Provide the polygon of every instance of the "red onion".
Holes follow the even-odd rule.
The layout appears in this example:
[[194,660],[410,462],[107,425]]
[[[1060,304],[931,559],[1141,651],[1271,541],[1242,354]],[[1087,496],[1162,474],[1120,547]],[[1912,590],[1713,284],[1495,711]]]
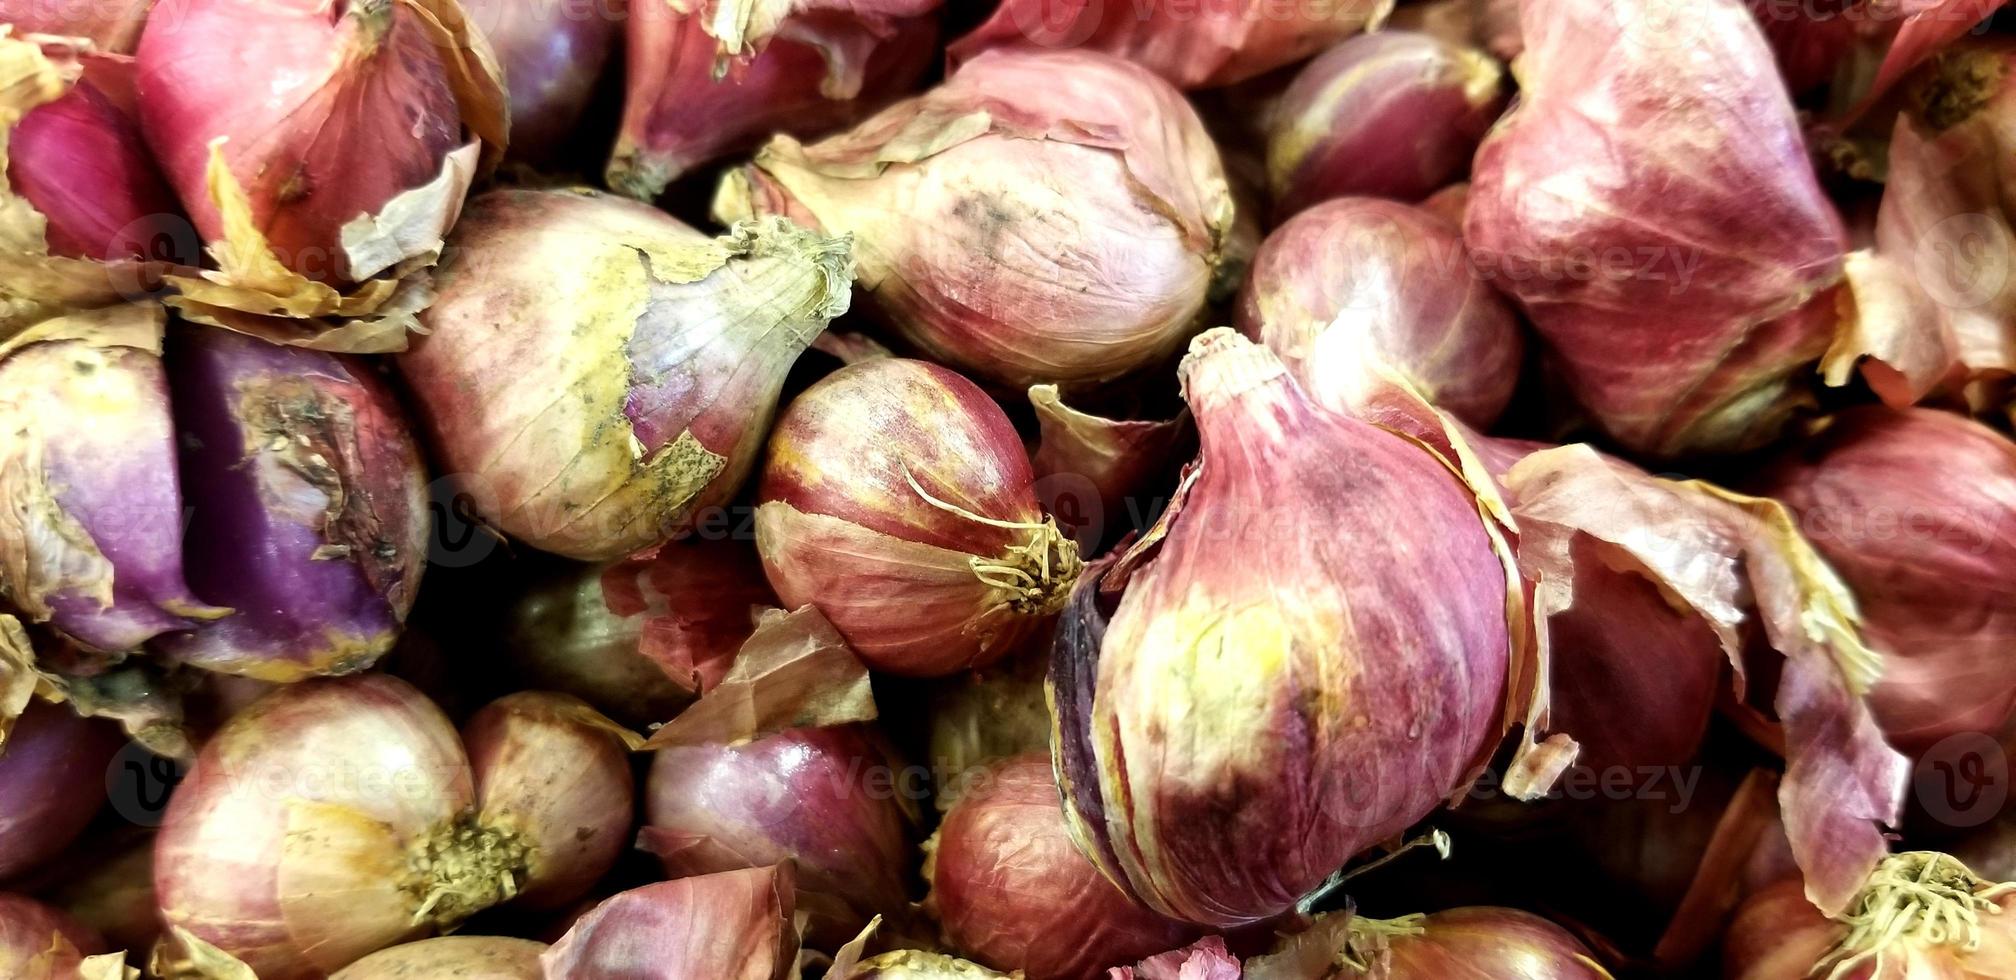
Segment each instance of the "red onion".
[[1185,89],[1230,84],[1303,59],[1359,31],[1378,25],[1392,8],[1392,0],[1341,0],[1335,3],[1272,4],[1264,0],[1234,0],[1196,4],[1142,4],[1096,0],[1003,0],[990,20],[949,47],[955,65],[991,48],[1013,46],[1043,49],[1082,47],[1134,60]]
[[1815,179],[1790,105],[1755,23],[1735,0],[1709,0],[1678,12],[1588,0],[1550,0],[1525,5],[1521,103],[1486,141],[1477,156],[1465,238],[1481,265],[1519,300],[1559,358],[1569,386],[1610,434],[1633,449],[1662,454],[1753,446],[1772,437],[1804,396],[1798,376],[1822,354],[1834,330],[1834,300],[1826,292],[1840,280],[1845,231]]
[[114,54],[131,54],[154,0],[115,0],[109,3],[96,0],[0,0],[0,23],[12,24],[18,34],[80,37],[90,40],[97,51]]
[[797,976],[798,935],[793,924],[794,888],[789,864],[666,881],[620,893],[589,912],[542,957],[547,980],[779,980]]
[[1733,980],[1791,980],[1821,975],[1849,980],[1922,980],[2009,976],[2016,966],[2016,906],[2016,886],[1984,882],[1952,857],[1934,852],[1910,852],[1891,856],[1879,867],[1853,905],[1837,922],[1824,916],[1804,899],[1795,880],[1768,889],[1747,900],[1724,941],[1724,976]]
[[912,824],[903,804],[923,792],[922,782],[909,786],[877,739],[861,726],[794,729],[744,744],[670,747],[655,753],[646,796],[647,824],[639,834],[639,846],[659,856],[668,876],[677,878],[790,862],[795,866],[798,910],[806,915],[805,939],[813,947],[835,950],[857,935],[875,914],[897,914],[907,905]]
[[1504,301],[1470,266],[1457,227],[1420,209],[1396,202],[1354,198],[1324,202],[1288,221],[1265,240],[1241,295],[1238,320],[1241,331],[1272,348],[1316,401],[1337,411],[1357,411],[1397,373],[1436,406],[1481,429],[1493,424],[1509,402],[1519,377],[1525,347],[1517,320]]
[[805,391],[782,414],[771,437],[756,518],[757,545],[772,585],[788,606],[815,604],[873,669],[914,676],[940,676],[993,663],[1059,610],[1079,570],[1078,550],[1039,510],[1027,458],[1012,424],[985,392],[951,371],[923,361],[883,358],[845,366]]
[[[1078,842],[1106,873],[1158,911],[1199,924],[1236,927],[1292,908],[1353,855],[1422,819],[1465,782],[1501,733],[1519,595],[1473,494],[1436,455],[1395,434],[1318,407],[1271,352],[1221,328],[1195,340],[1180,372],[1203,439],[1201,458],[1155,531],[1118,561],[1080,584],[1061,624],[1052,672],[1060,775]],[[1125,590],[1107,623],[1100,596]],[[1198,731],[1221,733],[1206,741],[1177,734]],[[1404,545],[1389,532],[1409,528]],[[1267,568],[1265,577],[1231,570]]]
[[1110,971],[1108,980],[1242,980],[1243,972],[1239,960],[1228,952],[1224,940],[1218,937],[1206,937],[1189,947],[1153,956],[1132,967],[1118,967]]
[[970,785],[987,778],[985,768],[994,761],[1028,753],[1047,753],[1050,747],[1051,721],[1045,691],[1048,664],[1047,641],[1040,650],[1017,654],[989,668],[948,679],[942,687],[934,691],[928,705],[929,749],[935,786],[935,803],[941,812],[950,808]]
[[[491,48],[505,84],[509,107],[511,156],[534,161],[549,159],[574,135],[595,91],[619,35],[619,22],[630,13],[624,0],[469,0],[462,5]],[[639,3],[640,12],[652,5]]]
[[980,778],[948,813],[928,849],[926,876],[932,890],[925,904],[937,917],[949,944],[991,967],[1022,972],[1030,980],[1100,980],[1108,969],[1178,946],[1195,936],[1191,929],[1138,905],[1099,873],[1072,843],[1048,757],[1027,754],[1001,763]]
[[1039,429],[1038,443],[1030,459],[1041,504],[1077,542],[1082,552],[1090,552],[1100,544],[1105,527],[1126,528],[1133,521],[1141,499],[1173,473],[1173,463],[1191,433],[1186,418],[1144,420],[1108,418],[1067,405],[1057,385],[1036,385],[1027,392]]
[[861,286],[879,314],[904,339],[945,365],[1006,386],[1104,381],[1159,363],[1186,338],[1219,276],[1235,213],[1219,156],[1194,112],[1173,88],[1137,66],[1088,52],[1004,52],[976,56],[936,89],[891,107],[846,133],[809,146],[779,136],[724,182],[715,209],[725,219],[760,210],[787,214],[857,238]]
[[103,941],[89,930],[51,908],[25,896],[0,892],[0,975],[27,980],[124,980],[123,958],[117,954],[103,955]]
[[611,560],[662,543],[732,497],[754,462],[786,373],[813,336],[847,307],[848,241],[815,237],[775,217],[746,223],[714,239],[640,203],[587,193],[499,190],[473,200],[455,232],[460,249],[440,271],[440,295],[423,317],[431,333],[400,358],[401,368],[433,433],[439,461],[474,494],[481,516],[535,547],[586,560]]
[[671,181],[705,163],[754,148],[774,132],[814,138],[855,121],[912,88],[936,53],[938,0],[799,0],[773,12],[747,0],[673,0],[669,3],[636,4],[628,21],[628,80],[622,129],[606,175],[610,187],[646,201],[659,195]]
[[333,974],[330,980],[415,980],[427,977],[453,977],[459,980],[543,980],[541,957],[548,946],[529,940],[490,936],[450,936],[404,944],[374,953]]
[[[1312,932],[1285,940],[1283,950],[1248,962],[1245,980],[1301,980],[1310,976],[1375,977],[1384,980],[1495,980],[1512,977],[1535,980],[1609,980],[1610,974],[1595,962],[1587,948],[1559,926],[1531,914],[1510,908],[1470,907],[1383,921],[1338,914],[1349,919],[1343,930],[1325,929],[1321,923]],[[1324,948],[1336,931],[1345,932],[1343,948]],[[1344,967],[1334,974],[1301,972],[1310,968]]]
[[68,707],[33,699],[8,732],[0,728],[0,880],[11,878],[51,858],[77,838],[106,802],[107,766],[121,743],[113,730],[103,722],[86,720]]
[[1503,67],[1484,53],[1406,31],[1388,31],[1350,39],[1321,55],[1300,72],[1273,111],[1268,140],[1268,170],[1277,219],[1338,196],[1368,196],[1417,201],[1465,173],[1480,140],[1505,107],[1506,98]]

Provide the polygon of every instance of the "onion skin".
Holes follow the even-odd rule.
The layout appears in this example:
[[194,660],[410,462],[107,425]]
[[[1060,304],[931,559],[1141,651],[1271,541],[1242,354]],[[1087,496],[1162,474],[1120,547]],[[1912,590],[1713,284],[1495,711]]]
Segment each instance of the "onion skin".
[[[1796,879],[1765,889],[1746,901],[1724,940],[1724,977],[1734,980],[1793,980],[1821,974],[1849,980],[1914,980],[1950,977],[1971,980],[2008,976],[2016,966],[2016,921],[2009,913],[2016,910],[2016,896],[2006,891],[1997,895],[1988,884],[1975,880],[1977,902],[1972,915],[1979,929],[1948,926],[1952,939],[1942,942],[1919,933],[1922,921],[1900,916],[1896,941],[1879,947],[1881,954],[1829,975],[1839,965],[1834,955],[1840,944],[1849,943],[1848,952],[1874,952],[1870,943],[1851,940],[1849,926],[1822,916],[1805,898]],[[1895,860],[1922,856],[1899,854]]]
[[65,978],[87,976],[82,971],[85,957],[104,952],[102,938],[54,909],[24,896],[0,892],[0,975],[27,980],[61,980]]
[[956,66],[991,48],[1019,46],[1040,49],[1079,47],[1108,53],[1134,61],[1185,89],[1231,84],[1301,60],[1383,20],[1394,4],[1389,0],[1344,0],[1340,3],[1271,5],[1264,0],[1236,0],[1198,5],[1140,6],[1085,0],[1005,0],[988,21],[952,44],[948,53]]
[[188,664],[263,680],[290,682],[310,676],[354,673],[371,665],[396,643],[424,572],[428,521],[425,466],[392,393],[367,360],[274,344],[223,330],[191,327],[173,334],[168,355],[181,447],[181,477],[192,512],[184,549],[188,580],[198,595],[239,612],[191,632],[162,637],[156,649]]
[[719,217],[778,212],[857,239],[863,295],[898,335],[936,361],[981,380],[1018,390],[1033,384],[1102,382],[1162,363],[1185,340],[1221,274],[1234,223],[1232,195],[1216,150],[1193,109],[1166,83],[1136,66],[1090,52],[990,52],[970,60],[938,88],[890,107],[845,134],[808,146],[780,136],[760,150],[752,166],[730,173],[714,206]]
[[908,905],[912,829],[900,796],[906,790],[884,749],[867,728],[848,726],[793,729],[741,745],[672,746],[655,753],[647,785],[646,820],[638,844],[659,856],[669,877],[680,878],[789,862],[795,865],[798,909],[807,915],[806,942],[817,949],[836,949],[855,937],[873,916],[898,914]]
[[929,746],[937,809],[946,811],[970,785],[987,778],[986,767],[992,762],[1021,754],[1050,751],[1051,722],[1045,689],[1049,657],[1046,643],[1041,650],[1016,654],[991,668],[951,678],[933,692],[928,704]]
[[107,2],[76,0],[0,0],[0,23],[13,24],[16,36],[36,34],[88,38],[98,52],[123,55],[132,53],[154,0],[130,0]]
[[783,980],[797,975],[798,937],[792,922],[795,896],[789,864],[706,875],[649,885],[615,895],[585,915],[542,958],[548,980]]
[[1029,388],[1028,397],[1037,419],[1038,442],[1030,457],[1042,504],[1072,536],[1083,552],[1094,552],[1105,540],[1114,539],[1136,522],[1141,498],[1153,496],[1173,476],[1174,461],[1188,455],[1191,431],[1186,417],[1159,419],[1109,418],[1069,405],[1057,385],[1040,385]]
[[1352,198],[1324,202],[1290,219],[1264,241],[1241,294],[1238,313],[1240,331],[1272,348],[1315,400],[1334,411],[1353,412],[1387,384],[1386,372],[1397,372],[1432,403],[1480,430],[1493,426],[1514,393],[1525,354],[1520,325],[1508,305],[1469,265],[1458,228],[1419,208],[1392,201]]
[[504,77],[509,105],[512,156],[522,159],[550,157],[574,131],[589,105],[617,40],[619,20],[628,14],[626,0],[471,0],[463,5],[491,47]]
[[1362,196],[1418,201],[1466,173],[1477,145],[1506,106],[1504,68],[1484,53],[1406,31],[1384,31],[1345,40],[1304,67],[1272,111],[1267,148],[1269,181],[1278,219],[1332,198]]
[[32,699],[0,747],[0,880],[11,878],[48,860],[77,838],[105,803],[106,768],[121,743],[114,730],[103,722],[81,719],[70,707]]
[[912,88],[936,54],[938,0],[800,0],[769,30],[740,44],[715,37],[717,9],[737,0],[676,0],[670,3],[638,4],[628,21],[627,87],[622,127],[607,173],[609,187],[645,201],[657,197],[671,181],[706,163],[755,148],[775,131],[812,139],[852,123]]
[[1239,960],[1229,952],[1223,939],[1213,936],[1204,938],[1191,946],[1153,956],[1133,967],[1119,967],[1109,971],[1109,980],[1242,980],[1243,972]]
[[1195,937],[1191,928],[1142,908],[1105,878],[1073,845],[1048,757],[1026,754],[993,766],[951,809],[938,832],[926,873],[932,889],[926,905],[934,911],[950,945],[999,970],[1020,971],[1031,980],[1099,980],[1107,969],[1181,945]]
[[528,940],[493,936],[449,936],[405,944],[376,952],[333,974],[330,980],[425,980],[450,976],[459,980],[543,980],[540,958],[547,948],[546,944]]
[[[990,664],[1018,645],[1053,615],[1077,574],[1076,547],[1045,522],[1033,490],[1033,475],[1020,438],[1003,412],[979,387],[945,368],[923,361],[883,358],[846,366],[804,391],[781,415],[773,432],[758,493],[757,546],[771,584],[789,608],[815,604],[872,669],[911,676],[942,676]],[[990,583],[975,572],[974,561],[991,561],[1020,569],[1028,590]],[[972,517],[1018,525],[1003,528]],[[950,508],[920,496],[918,487]]]
[[444,469],[464,481],[484,519],[535,547],[585,561],[608,561],[661,543],[689,529],[694,518],[729,500],[754,464],[787,371],[815,335],[847,306],[850,259],[846,240],[814,237],[778,219],[761,219],[714,240],[641,203],[587,192],[499,190],[472,200],[455,230],[456,250],[437,272],[439,296],[421,318],[431,332],[399,359]]
[[2009,733],[2016,710],[2016,674],[2007,669],[2007,646],[2016,630],[2016,592],[2007,587],[2004,569],[2015,568],[2016,450],[2003,436],[1966,418],[1926,409],[1887,409],[1872,406],[1845,411],[1815,438],[1789,452],[1760,478],[1759,489],[1789,505],[1813,544],[1853,589],[1863,615],[1865,636],[1886,661],[1883,675],[1870,696],[1870,707],[1891,743],[1914,756],[1958,733],[1980,732],[1997,738]]
[[[1061,622],[1051,675],[1060,777],[1079,847],[1153,909],[1201,925],[1233,928],[1287,911],[1353,855],[1420,820],[1463,783],[1499,730],[1511,653],[1508,570],[1479,518],[1476,498],[1434,455],[1387,431],[1323,409],[1302,392],[1273,353],[1221,328],[1196,340],[1180,374],[1202,438],[1201,465],[1175,503],[1160,542],[1122,557],[1126,589],[1108,623],[1097,603],[1101,575],[1085,578]],[[1198,729],[1242,735],[1203,743],[1173,735]],[[1404,549],[1386,534],[1394,526],[1411,529]],[[1228,570],[1268,568],[1264,579]]]
[[945,954],[910,950],[901,950],[882,954],[851,965],[843,971],[836,967],[829,980],[1012,980],[1009,976]]
[[[1549,0],[1525,5],[1521,102],[1487,138],[1477,156],[1464,238],[1481,267],[1518,300],[1559,359],[1569,387],[1611,435],[1631,449],[1657,455],[1750,448],[1772,438],[1803,399],[1800,374],[1823,354],[1835,330],[1832,288],[1841,279],[1846,230],[1815,179],[1794,114],[1756,24],[1735,0],[1691,4],[1685,17],[1660,17],[1596,0]],[[1713,60],[1695,57],[1701,49],[1724,52]]]
[[84,78],[59,99],[33,109],[22,117],[9,136],[7,175],[13,189],[47,220],[45,235],[51,255],[104,260],[150,257],[160,237],[170,232],[179,210],[175,197],[156,168],[136,123],[88,78]]

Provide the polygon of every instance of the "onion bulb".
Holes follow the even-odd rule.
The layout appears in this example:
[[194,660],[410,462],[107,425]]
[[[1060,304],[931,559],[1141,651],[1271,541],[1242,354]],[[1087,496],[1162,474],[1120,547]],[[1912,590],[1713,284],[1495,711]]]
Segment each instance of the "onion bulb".
[[463,481],[483,518],[535,547],[584,560],[610,560],[666,542],[733,495],[752,468],[787,370],[816,334],[848,306],[849,241],[814,236],[779,218],[754,220],[712,239],[643,204],[586,192],[499,190],[475,199],[455,231],[459,249],[439,271],[439,296],[422,318],[431,332],[399,360],[445,469]]
[[788,606],[815,604],[873,669],[914,676],[941,676],[995,662],[1061,609],[1080,567],[1076,546],[1040,511],[1023,442],[1003,412],[980,388],[951,371],[923,361],[883,358],[847,365],[805,391],[783,412],[771,436],[756,518],[757,546],[772,586]]
[[1934,978],[1992,978],[2012,975],[2016,964],[2016,885],[1986,883],[1953,857],[1935,852],[1908,852],[1891,856],[1880,865],[1852,906],[1838,921],[1827,918],[1806,901],[1797,881],[1789,881],[1760,892],[1745,903],[1724,941],[1724,976],[1733,980],[1790,980],[1816,976],[1878,980],[1930,980]]
[[948,944],[986,965],[1006,971],[1019,971],[1030,980],[1099,980],[1106,970],[1178,946],[1194,937],[1191,929],[1142,907],[1108,881],[1074,846],[1060,806],[1056,781],[1046,755],[1025,755],[1001,762],[978,779],[950,810],[927,850],[926,877],[931,889],[925,905],[938,919]]
[[1276,952],[1247,962],[1245,980],[1305,980],[1310,977],[1375,977],[1384,980],[1571,980],[1610,980],[1610,974],[1595,962],[1587,948],[1561,927],[1531,914],[1510,908],[1467,907],[1391,920],[1374,920],[1339,912],[1305,933],[1287,938]]
[[623,0],[467,0],[463,5],[490,46],[505,83],[509,107],[511,156],[517,160],[542,161],[567,146],[587,111],[617,40],[621,18],[642,16],[651,6],[643,3],[628,11]]
[[[1477,497],[1436,455],[1393,433],[1320,408],[1271,352],[1221,328],[1198,338],[1181,368],[1184,391],[1201,433],[1201,457],[1158,528],[1123,557],[1082,580],[1062,621],[1052,671],[1060,777],[1078,844],[1108,875],[1162,914],[1220,928],[1261,921],[1294,907],[1353,855],[1417,822],[1466,782],[1499,735],[1514,647],[1515,580],[1481,516]],[[1222,733],[1206,741],[1180,735],[1198,730]],[[1115,608],[1101,599],[1123,589]],[[1390,533],[1408,527],[1404,544]]]
[[1219,280],[1235,217],[1232,196],[1217,153],[1194,110],[1166,83],[1134,65],[1090,52],[996,52],[972,58],[939,87],[881,112],[848,132],[808,146],[784,135],[771,140],[748,167],[730,173],[716,201],[716,215],[728,221],[752,212],[778,212],[857,239],[861,288],[875,310],[903,339],[951,368],[1005,386],[1106,381],[1160,363],[1180,346]]
[[531,940],[491,936],[448,936],[399,945],[372,954],[331,975],[330,980],[418,980],[429,977],[453,977],[459,980],[543,980],[540,958],[548,946]]
[[0,742],[0,881],[45,863],[78,837],[106,802],[107,766],[121,744],[114,730],[103,722],[84,719],[69,707],[33,699]]
[[547,980],[782,980],[797,976],[798,936],[793,921],[795,895],[790,865],[779,865],[666,881],[617,894],[587,913],[542,957]]
[[16,980],[127,980],[123,955],[105,954],[101,938],[50,907],[24,896],[0,892],[0,974]]

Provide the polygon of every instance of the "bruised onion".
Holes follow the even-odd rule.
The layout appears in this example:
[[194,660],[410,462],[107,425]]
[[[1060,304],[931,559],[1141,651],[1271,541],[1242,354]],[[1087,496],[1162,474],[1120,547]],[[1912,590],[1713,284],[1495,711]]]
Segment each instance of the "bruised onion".
[[1305,66],[1272,111],[1267,150],[1270,187],[1278,217],[1288,216],[1322,200],[1364,195],[1416,202],[1465,173],[1476,147],[1505,106],[1504,71],[1497,62],[1481,52],[1413,32],[1387,31],[1346,40]]
[[43,231],[51,255],[104,260],[160,257],[153,254],[159,240],[170,231],[179,209],[173,194],[156,168],[135,121],[88,77],[84,77],[59,98],[30,110],[17,122],[6,143],[6,175],[13,189],[47,221]]
[[1610,434],[1630,448],[1660,454],[1752,447],[1772,438],[1805,396],[1800,376],[1825,350],[1835,327],[1832,288],[1841,279],[1845,230],[1814,176],[1793,112],[1757,26],[1736,0],[1710,0],[1684,8],[1613,4],[1603,0],[1555,0],[1525,4],[1521,102],[1481,146],[1474,169],[1465,240],[1483,268],[1520,302],[1561,363],[1569,387]]
[[1724,976],[1733,980],[1788,980],[1816,976],[1886,980],[1919,980],[1937,977],[1986,978],[2009,976],[2016,967],[2016,885],[1986,883],[1951,856],[1935,852],[1908,852],[1891,856],[1879,867],[1853,905],[1838,921],[1825,917],[1806,900],[1795,880],[1762,891],[1746,902],[1724,940]]
[[659,856],[669,877],[684,877],[792,862],[796,875],[797,909],[806,916],[805,941],[820,949],[836,949],[855,937],[876,914],[895,915],[907,905],[912,825],[903,803],[923,793],[894,766],[876,738],[860,726],[792,729],[738,746],[717,744],[667,747],[655,753],[646,794],[646,825],[639,834],[639,846]]
[[1301,60],[1349,36],[1379,24],[1393,8],[1392,0],[1341,0],[1337,2],[1279,4],[1263,0],[1226,0],[1201,4],[1145,4],[1099,0],[1005,0],[984,24],[949,47],[954,63],[972,59],[987,49],[1008,46],[1047,49],[1078,47],[1105,52],[1139,63],[1184,89],[1231,84]]
[[817,237],[778,218],[755,219],[713,239],[646,205],[588,192],[499,190],[473,200],[456,230],[457,249],[439,271],[439,296],[422,319],[431,332],[400,358],[401,369],[431,430],[440,461],[474,495],[481,516],[534,547],[585,560],[609,560],[662,543],[732,496],[752,467],[786,373],[801,351],[847,305],[850,264],[848,239]]
[[635,12],[626,9],[625,0],[467,0],[463,5],[492,49],[505,83],[509,106],[511,154],[514,158],[535,160],[552,156],[574,134],[590,103],[616,42],[621,18],[640,15],[651,4],[638,4]]
[[622,128],[606,175],[610,187],[646,201],[659,195],[668,183],[701,164],[755,147],[775,131],[813,138],[853,122],[911,88],[935,55],[937,0],[801,0],[783,10],[756,15],[750,0],[675,0],[634,5],[628,19],[627,87]]
[[[1203,441],[1199,462],[1154,534],[1079,586],[1060,626],[1052,678],[1059,729],[1059,774],[1079,845],[1111,877],[1159,912],[1205,925],[1236,927],[1292,908],[1355,854],[1417,822],[1462,785],[1499,734],[1514,646],[1511,617],[1518,595],[1474,494],[1436,455],[1393,433],[1320,408],[1271,352],[1221,328],[1195,340],[1180,372]],[[1115,609],[1101,599],[1124,588]]]
[[994,662],[1028,637],[1062,607],[1080,567],[1077,548],[1039,511],[1032,474],[1019,436],[1001,409],[977,386],[945,368],[924,361],[884,358],[847,365],[805,391],[784,411],[771,435],[756,517],[757,546],[771,583],[787,606],[816,605],[873,669],[914,676],[941,676]]
[[620,893],[587,912],[542,958],[547,980],[783,980],[797,975],[798,936],[792,921],[796,898],[789,864],[692,877],[654,884]]
[[399,945],[371,954],[332,975],[330,980],[420,980],[431,977],[454,977],[460,980],[543,980],[540,958],[548,946],[531,940],[492,936],[448,936]]
[[[1340,931],[1320,922],[1309,933],[1284,940],[1285,949],[1247,963],[1247,980],[1298,980],[1309,976],[1376,977],[1385,980],[1496,980],[1513,977],[1529,980],[1610,980],[1610,974],[1595,962],[1587,948],[1561,927],[1529,913],[1509,908],[1467,907],[1391,920],[1375,920],[1338,913],[1349,921]],[[1342,947],[1328,951],[1331,960],[1323,960],[1324,942],[1339,931],[1345,932]],[[1334,965],[1343,967],[1339,972],[1316,974],[1300,971]]]
[[1108,881],[1074,845],[1059,800],[1057,785],[1048,756],[1024,755],[998,764],[979,777],[946,816],[930,847],[926,876],[932,889],[925,903],[937,917],[949,944],[991,967],[1020,972],[1031,980],[1099,980],[1107,970],[1183,944],[1195,935],[1189,927],[1145,909]]
[[781,135],[723,182],[715,213],[726,220],[751,212],[780,212],[857,238],[861,288],[875,309],[904,339],[946,366],[1007,386],[1102,381],[1155,364],[1178,349],[1215,285],[1234,222],[1232,196],[1217,153],[1196,114],[1174,89],[1139,67],[1091,52],[996,52],[975,57],[930,93],[898,103],[846,133],[808,146]]
[[1478,429],[1491,427],[1510,400],[1520,374],[1524,344],[1516,317],[1492,287],[1470,265],[1457,227],[1421,209],[1392,201],[1352,198],[1324,202],[1290,219],[1265,240],[1240,297],[1238,324],[1242,332],[1272,348],[1316,401],[1335,410],[1352,412],[1397,373],[1431,402]]
[[120,744],[115,732],[103,722],[83,719],[69,707],[33,699],[0,743],[0,880],[9,879],[50,859],[79,836],[106,800],[107,767]]
[[115,955],[103,956],[103,939],[50,907],[24,896],[0,892],[0,975],[27,980],[125,980],[122,957]]

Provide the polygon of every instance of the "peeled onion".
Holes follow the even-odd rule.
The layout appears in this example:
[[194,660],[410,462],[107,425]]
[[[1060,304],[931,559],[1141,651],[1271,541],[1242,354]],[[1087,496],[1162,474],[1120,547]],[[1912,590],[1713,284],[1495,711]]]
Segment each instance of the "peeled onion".
[[1761,892],[1746,902],[1724,941],[1724,976],[1733,980],[1792,980],[1821,975],[1889,980],[1916,980],[1940,977],[1985,978],[2008,976],[2016,965],[2016,893],[2009,885],[1984,882],[1951,856],[1933,852],[1911,852],[1893,855],[1880,866],[1856,901],[1838,922],[1823,916],[1802,896],[1798,881],[1789,881]]
[[1059,802],[1057,783],[1046,755],[1024,755],[999,763],[980,776],[948,812],[929,849],[926,874],[932,890],[925,904],[936,915],[948,943],[981,963],[1005,971],[1020,971],[1031,980],[1099,980],[1107,970],[1180,945],[1195,936],[1191,928],[1145,909],[1105,879],[1074,845]]
[[589,106],[619,33],[619,22],[626,16],[639,17],[653,5],[640,3],[631,11],[623,0],[467,0],[463,5],[492,50],[505,83],[509,106],[511,154],[516,159],[535,160],[552,157],[570,141]]
[[[1200,461],[1156,531],[1119,561],[1082,581],[1062,622],[1052,671],[1060,776],[1080,848],[1147,905],[1174,918],[1225,928],[1263,920],[1297,905],[1353,855],[1404,830],[1465,784],[1502,729],[1518,596],[1473,494],[1436,455],[1393,433],[1320,408],[1272,353],[1225,329],[1194,341],[1181,376],[1203,440]],[[1389,532],[1409,528],[1404,547]]]
[[0,892],[0,975],[23,980],[125,980],[123,957],[98,955],[104,952],[102,940],[89,930],[39,902],[23,896]]
[[33,699],[0,742],[0,880],[6,880],[49,860],[78,837],[106,802],[107,767],[121,743],[114,730],[103,722],[83,719],[69,707]]
[[859,285],[877,313],[905,340],[954,370],[1017,389],[1033,384],[1104,381],[1157,364],[1177,350],[1219,281],[1235,211],[1218,155],[1196,114],[1171,86],[1136,66],[1091,52],[995,52],[976,56],[931,92],[894,105],[845,133],[808,146],[782,135],[760,150],[753,165],[729,174],[716,201],[716,215],[729,220],[752,212],[779,213],[858,239]]
[[1077,548],[1039,510],[1027,457],[1012,423],[981,389],[948,369],[923,361],[881,357],[843,367],[798,396],[777,421],[758,493],[757,546],[772,585],[787,606],[816,605],[873,669],[914,676],[941,676],[994,662],[1025,639],[1060,609],[1080,568]]
[[[1341,929],[1321,922],[1308,933],[1286,939],[1278,952],[1248,962],[1246,980],[1296,980],[1312,976],[1375,977],[1385,980],[1498,980],[1513,977],[1529,980],[1610,980],[1610,974],[1595,962],[1587,948],[1561,927],[1531,914],[1510,908],[1467,907],[1391,920],[1374,920],[1338,913],[1349,920]],[[1337,972],[1307,973],[1327,967]]]
[[798,936],[792,921],[795,906],[792,871],[788,864],[707,875],[649,885],[618,894],[586,913],[542,958],[547,980],[783,980],[797,975]]
[[540,958],[548,946],[529,940],[490,936],[449,936],[404,944],[374,953],[331,975],[331,980],[417,980],[428,977],[453,977],[459,980],[543,980]]
[[439,296],[422,318],[431,332],[399,360],[445,469],[459,477],[485,519],[537,548],[585,560],[609,560],[663,543],[730,498],[753,465],[785,376],[798,354],[847,305],[850,262],[847,239],[815,237],[776,217],[745,223],[713,239],[646,205],[588,192],[498,190],[473,200],[455,232],[460,248],[439,271]]

